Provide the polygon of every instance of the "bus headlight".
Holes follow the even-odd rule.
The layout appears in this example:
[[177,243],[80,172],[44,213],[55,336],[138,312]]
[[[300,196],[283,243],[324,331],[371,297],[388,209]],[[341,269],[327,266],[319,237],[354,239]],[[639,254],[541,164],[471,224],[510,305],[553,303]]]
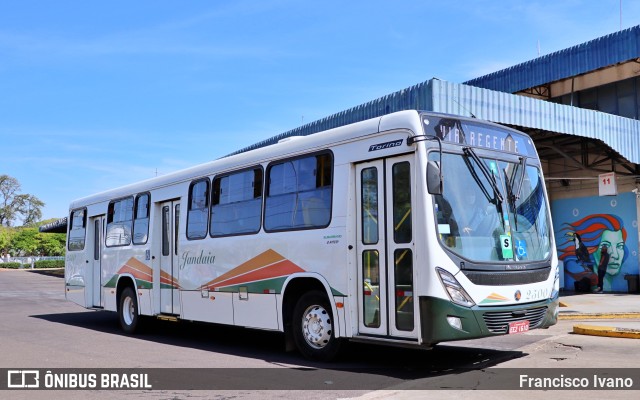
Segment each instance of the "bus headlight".
[[455,278],[452,274],[440,268],[436,268],[441,281],[449,296],[452,302],[459,305],[467,307],[471,307],[475,305],[475,303]]

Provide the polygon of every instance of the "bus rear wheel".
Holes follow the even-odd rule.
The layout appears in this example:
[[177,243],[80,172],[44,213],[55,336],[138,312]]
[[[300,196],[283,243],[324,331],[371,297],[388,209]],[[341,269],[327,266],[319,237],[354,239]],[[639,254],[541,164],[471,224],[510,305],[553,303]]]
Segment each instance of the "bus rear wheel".
[[127,286],[123,291],[120,297],[120,302],[118,310],[120,324],[124,332],[128,334],[132,334],[136,332],[140,319],[138,307],[137,297],[133,288]]
[[318,291],[311,291],[301,296],[296,305],[293,311],[293,336],[296,346],[305,358],[313,360],[325,361],[329,361],[336,357],[341,347],[341,340],[335,337],[333,316],[329,302],[324,294]]

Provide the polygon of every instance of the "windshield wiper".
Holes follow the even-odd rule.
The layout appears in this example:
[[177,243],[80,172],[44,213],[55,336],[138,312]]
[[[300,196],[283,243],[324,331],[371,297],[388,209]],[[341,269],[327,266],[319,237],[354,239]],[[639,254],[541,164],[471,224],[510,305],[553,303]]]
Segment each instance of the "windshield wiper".
[[477,155],[473,149],[469,147],[462,148],[466,156],[467,156],[474,160],[487,180],[490,184],[493,190],[494,194],[494,198],[498,200],[501,204],[504,200],[503,197],[498,186],[495,176],[489,171],[487,167]]
[[[518,188],[515,194],[515,198],[516,200],[520,198],[521,193],[524,180],[526,171],[526,158],[524,157],[520,157],[518,168],[522,170],[518,184]],[[515,177],[515,172],[514,175]]]
[[[490,201],[494,203],[499,214],[500,214],[500,218],[503,229],[505,229],[505,225],[504,214],[502,204],[504,200],[497,183],[495,175],[489,171],[487,167],[477,155],[473,149],[469,147],[464,147],[463,151],[466,157],[471,158],[478,166],[488,182],[489,182],[493,190],[494,196]],[[472,172],[474,178],[482,189],[485,195],[488,199],[488,193],[485,188],[484,185],[480,183],[474,168],[469,165],[467,165]]]
[[[517,215],[516,202],[520,197],[525,175],[526,161],[525,157],[520,157],[517,166],[516,164],[511,180],[508,176],[506,167],[504,170],[504,176],[507,190],[508,202],[510,210],[514,215],[514,225],[517,232],[518,228],[517,224],[518,220]],[[518,182],[518,189],[514,191],[517,173],[521,171],[520,176]]]
[[468,169],[477,185],[488,202],[493,203],[495,202],[495,198],[491,196],[489,192],[483,183],[478,174],[477,170],[473,166],[468,156],[463,158],[466,167]]

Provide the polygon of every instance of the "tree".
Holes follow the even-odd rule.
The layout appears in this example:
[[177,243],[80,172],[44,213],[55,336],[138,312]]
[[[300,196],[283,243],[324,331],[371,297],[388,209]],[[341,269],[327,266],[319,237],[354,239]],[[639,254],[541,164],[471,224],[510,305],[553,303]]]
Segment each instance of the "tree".
[[38,242],[37,237],[38,233],[37,229],[33,228],[19,228],[15,235],[12,239],[10,253],[15,256],[22,256],[37,255],[38,246]]
[[16,179],[6,175],[0,175],[0,217],[0,226],[10,226],[10,224],[16,217],[16,209],[14,200],[16,194],[20,189],[20,184]]
[[0,254],[4,254],[8,253],[11,246],[12,236],[13,238],[14,232],[9,228],[7,228],[0,226]]
[[23,216],[23,225],[28,226],[34,225],[42,218],[42,214],[41,210],[45,203],[40,200],[35,196],[28,194],[23,194],[16,196],[18,199],[17,203],[18,205],[18,213]]
[[18,180],[7,175],[0,175],[0,226],[11,226],[21,216],[24,225],[33,225],[41,218],[42,214],[41,209],[46,204],[32,194],[20,194],[21,186]]
[[65,256],[66,235],[58,233],[38,233],[37,238],[38,242],[37,249],[37,254],[45,256]]
[[37,227],[21,227],[17,228],[0,226],[0,254],[9,254],[12,256],[64,256],[65,252],[66,238],[66,234],[62,233],[40,233]]

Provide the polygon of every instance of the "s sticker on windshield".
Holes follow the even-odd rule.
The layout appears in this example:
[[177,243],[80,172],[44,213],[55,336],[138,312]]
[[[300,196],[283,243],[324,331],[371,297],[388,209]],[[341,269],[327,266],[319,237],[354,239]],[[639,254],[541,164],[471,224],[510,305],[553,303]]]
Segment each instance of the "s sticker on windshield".
[[513,249],[511,236],[507,235],[500,235],[500,240],[502,249],[502,253],[503,259],[512,259],[513,257]]

